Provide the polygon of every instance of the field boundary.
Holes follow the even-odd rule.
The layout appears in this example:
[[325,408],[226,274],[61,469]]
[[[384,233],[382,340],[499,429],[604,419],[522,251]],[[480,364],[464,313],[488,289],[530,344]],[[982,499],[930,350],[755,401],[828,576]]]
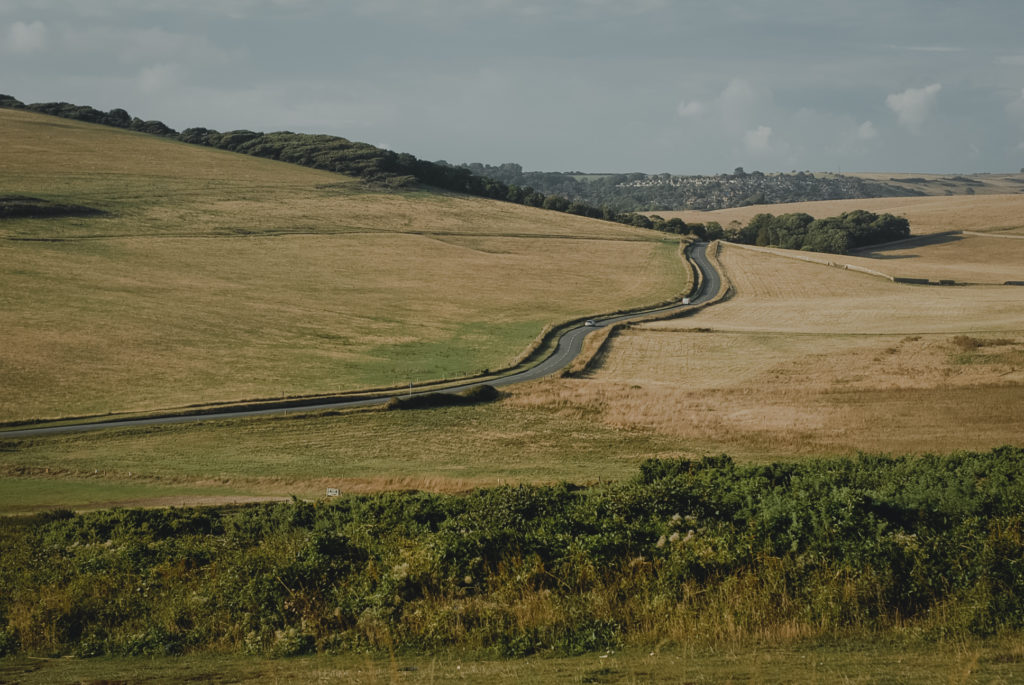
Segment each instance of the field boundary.
[[789,254],[777,248],[768,248],[736,243],[728,243],[733,246],[753,251],[770,254],[790,259],[846,270],[858,272],[888,280],[892,282],[898,282],[895,276],[857,265],[844,263],[822,258],[817,258],[799,254]]
[[961,234],[977,237],[984,237],[1006,239],[1013,239],[1024,240],[1024,235],[1012,235],[996,233],[985,233],[973,231],[962,231]]
[[[934,280],[927,278],[895,276],[861,266],[798,254],[788,254],[783,248],[769,248],[729,242],[730,245],[744,249],[844,270],[857,272],[885,279],[891,282],[905,285],[938,286],[944,287],[981,285],[998,286],[1024,286],[1024,281],[1013,280],[1002,283],[977,283],[958,281],[951,279],[940,279]],[[962,235],[1017,239],[1024,239],[1024,236],[990,234],[971,231],[954,230],[942,233],[914,237],[881,245],[871,246],[872,250],[884,246],[889,246],[937,236]]]

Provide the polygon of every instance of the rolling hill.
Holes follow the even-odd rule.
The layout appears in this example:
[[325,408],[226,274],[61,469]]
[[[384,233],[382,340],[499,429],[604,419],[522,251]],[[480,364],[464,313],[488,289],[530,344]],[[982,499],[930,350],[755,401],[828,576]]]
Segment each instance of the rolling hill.
[[[145,134],[17,110],[0,109],[0,144],[6,152],[0,174],[0,203],[36,209],[0,220],[0,290],[6,322],[0,334],[0,369],[7,391],[0,403],[0,421],[158,409],[189,404],[331,392],[469,374],[508,363],[551,322],[662,301],[686,289],[688,274],[679,261],[676,242],[650,231],[512,204],[424,190],[384,190],[343,175],[183,143]],[[47,216],[47,207],[79,208]]]

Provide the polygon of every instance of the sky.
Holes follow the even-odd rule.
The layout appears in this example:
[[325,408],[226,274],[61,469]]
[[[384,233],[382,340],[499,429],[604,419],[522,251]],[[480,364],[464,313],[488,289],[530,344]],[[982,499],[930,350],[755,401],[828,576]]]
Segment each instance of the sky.
[[1024,0],[383,0],[0,0],[0,92],[26,102],[65,101],[106,110],[115,108],[177,128],[280,130],[337,135],[436,161],[522,164],[526,170],[695,174],[746,171],[859,171],[941,173],[1017,172],[1024,167]]

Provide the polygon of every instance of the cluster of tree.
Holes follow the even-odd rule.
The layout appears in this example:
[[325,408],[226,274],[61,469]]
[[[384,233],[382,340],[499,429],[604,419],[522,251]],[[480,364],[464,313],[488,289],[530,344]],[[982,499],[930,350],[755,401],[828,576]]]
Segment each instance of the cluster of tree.
[[840,254],[862,247],[908,238],[910,234],[909,221],[903,217],[897,217],[887,213],[879,215],[865,210],[854,210],[835,217],[817,219],[805,213],[793,213],[776,216],[766,213],[756,214],[746,226],[731,229],[725,232],[725,239],[744,244]]
[[8,95],[0,94],[0,107],[12,109],[20,109],[72,119],[170,137],[176,136],[177,132],[158,121],[152,120],[146,121],[130,115],[123,109],[118,108],[105,112],[89,106],[81,106],[63,102],[25,104]]
[[544,193],[556,193],[572,200],[594,205],[606,205],[619,212],[658,211],[689,209],[707,210],[750,205],[806,201],[913,195],[922,194],[915,189],[838,174],[814,174],[807,172],[778,173],[766,174],[759,171],[747,172],[740,166],[731,173],[705,176],[652,175],[641,173],[585,174],[577,171],[563,172],[524,171],[519,164],[509,163],[493,166],[477,163],[460,165],[478,176],[489,177],[508,184],[528,185]]

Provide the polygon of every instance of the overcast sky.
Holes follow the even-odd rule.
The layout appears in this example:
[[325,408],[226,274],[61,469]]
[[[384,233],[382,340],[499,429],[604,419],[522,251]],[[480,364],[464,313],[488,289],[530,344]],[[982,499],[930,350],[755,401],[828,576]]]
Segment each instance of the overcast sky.
[[209,0],[0,0],[0,91],[26,102],[63,100],[107,110],[118,106],[143,119],[159,119],[175,128],[286,130],[339,135],[434,160],[520,163],[529,170],[701,173],[731,172],[737,166],[765,171],[1016,172],[1024,166],[1024,0]]

